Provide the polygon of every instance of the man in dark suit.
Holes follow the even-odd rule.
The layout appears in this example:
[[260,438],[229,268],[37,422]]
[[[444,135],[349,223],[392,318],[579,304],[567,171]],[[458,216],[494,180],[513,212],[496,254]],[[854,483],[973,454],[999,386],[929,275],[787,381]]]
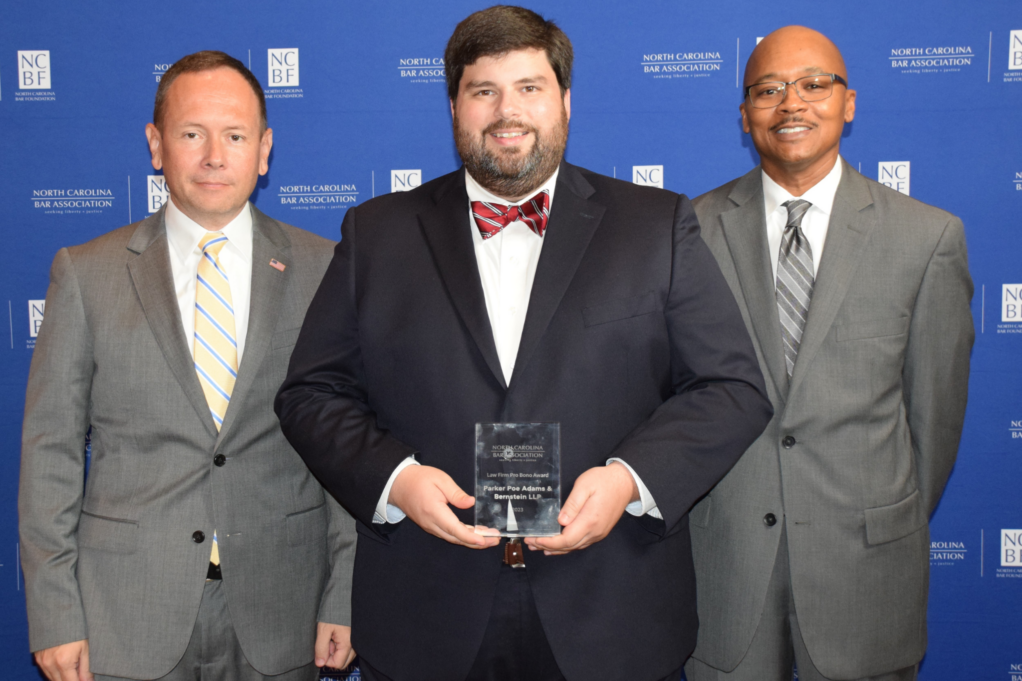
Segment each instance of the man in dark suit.
[[[353,594],[354,641],[367,679],[459,681],[463,679],[675,679],[694,644],[697,623],[686,513],[757,436],[771,414],[753,350],[732,297],[702,239],[686,197],[615,180],[563,163],[570,111],[571,42],[555,25],[520,7],[495,7],[469,16],[456,28],[444,54],[455,137],[464,168],[408,192],[378,198],[348,211],[334,260],[311,306],[276,405],[285,433],[319,478],[356,517],[360,534]],[[475,424],[488,422],[560,422],[564,502],[559,536],[525,539],[530,549],[472,532]]]
[[690,515],[700,620],[699,644],[686,669],[690,681],[789,681],[795,662],[801,681],[847,680],[900,681],[912,680],[925,650],[929,552],[928,524],[955,460],[964,418],[973,328],[969,305],[973,290],[968,268],[961,220],[863,177],[838,156],[844,124],[853,120],[856,101],[841,54],[824,35],[794,25],[771,33],[752,52],[746,70],[742,120],[761,158],[761,167],[694,200],[704,237],[734,293],[757,350],[774,409],[774,419],[741,460]]
[[[332,242],[267,217],[248,202],[260,174],[266,174],[272,141],[260,84],[241,62],[221,52],[206,51],[183,57],[165,73],[157,92],[153,123],[145,127],[154,167],[164,173],[171,199],[156,215],[59,252],[52,267],[45,317],[31,366],[26,401],[19,500],[20,532],[31,650],[50,681],[121,679],[194,680],[200,676],[225,681],[308,681],[318,676],[315,663],[343,666],[350,657],[350,582],[355,543],[354,522],[317,483],[284,437],[272,408],[306,309],[330,259]],[[92,457],[85,490],[85,437],[91,426]]]

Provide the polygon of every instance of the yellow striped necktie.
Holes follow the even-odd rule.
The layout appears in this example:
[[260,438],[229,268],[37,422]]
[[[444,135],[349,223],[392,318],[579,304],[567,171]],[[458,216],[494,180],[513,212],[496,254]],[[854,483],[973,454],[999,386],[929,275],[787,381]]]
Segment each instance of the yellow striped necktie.
[[213,419],[218,430],[221,428],[237,376],[238,359],[235,320],[229,281],[219,262],[219,254],[228,241],[227,237],[220,233],[212,232],[205,235],[199,243],[202,254],[197,271],[195,307],[194,364]]
[[[221,428],[237,376],[238,360],[235,319],[229,280],[219,261],[219,254],[228,241],[227,237],[218,232],[210,232],[203,236],[199,244],[202,253],[197,270],[194,341],[194,364],[212,416],[218,430]],[[218,566],[220,562],[216,532],[214,532],[210,561]]]

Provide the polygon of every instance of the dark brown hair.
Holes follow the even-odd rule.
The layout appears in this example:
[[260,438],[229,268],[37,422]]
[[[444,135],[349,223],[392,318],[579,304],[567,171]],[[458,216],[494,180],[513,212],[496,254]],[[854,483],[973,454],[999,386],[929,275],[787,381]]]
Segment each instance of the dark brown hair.
[[265,98],[261,85],[248,68],[239,60],[221,51],[209,50],[194,53],[181,58],[168,69],[162,77],[156,93],[153,116],[153,121],[157,128],[161,128],[164,114],[166,94],[174,80],[181,74],[207,71],[222,68],[229,68],[239,73],[251,87],[259,102],[262,126],[265,131],[267,124],[267,118]]
[[558,81],[562,94],[570,88],[573,53],[571,42],[559,27],[532,11],[521,7],[499,5],[473,13],[458,24],[447,45],[444,56],[447,87],[450,100],[456,100],[461,79],[465,68],[476,62],[479,58],[489,56],[502,56],[514,51],[529,49],[543,49]]

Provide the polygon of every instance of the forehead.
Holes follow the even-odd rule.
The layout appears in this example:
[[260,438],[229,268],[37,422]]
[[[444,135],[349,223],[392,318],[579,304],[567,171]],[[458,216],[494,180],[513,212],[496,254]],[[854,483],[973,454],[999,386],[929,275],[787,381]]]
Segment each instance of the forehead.
[[210,112],[217,111],[239,115],[251,113],[258,116],[259,106],[258,99],[248,83],[239,73],[229,68],[218,68],[211,70],[184,73],[177,77],[167,90],[166,99],[168,111],[201,108]]
[[512,51],[505,54],[480,57],[473,63],[465,67],[462,79],[462,86],[481,80],[496,82],[505,81],[514,81],[526,78],[535,78],[556,79],[555,75],[544,50],[531,48]]
[[745,81],[748,84],[764,80],[790,80],[815,73],[833,73],[844,74],[844,66],[839,52],[831,44],[812,39],[800,39],[791,37],[760,45],[748,64]]

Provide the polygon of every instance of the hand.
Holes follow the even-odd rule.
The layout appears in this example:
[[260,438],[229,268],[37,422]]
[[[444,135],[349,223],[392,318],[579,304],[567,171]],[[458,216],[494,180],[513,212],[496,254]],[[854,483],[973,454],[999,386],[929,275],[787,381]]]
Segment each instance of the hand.
[[500,537],[485,537],[475,532],[472,526],[462,523],[448,506],[448,503],[463,510],[474,506],[475,500],[458,487],[451,477],[441,470],[430,466],[414,465],[405,468],[399,473],[392,486],[388,502],[398,507],[422,529],[450,543],[476,549],[492,548],[499,543]]
[[81,640],[37,651],[34,656],[36,662],[50,681],[94,681],[94,676],[89,670],[89,649],[87,640]]
[[617,523],[629,503],[639,499],[639,492],[633,477],[624,465],[615,462],[610,465],[589,469],[578,478],[558,517],[558,521],[564,529],[560,535],[552,537],[529,537],[524,540],[531,550],[543,550],[546,555],[562,555],[572,551],[583,549],[605,538]]
[[315,663],[317,667],[328,667],[340,670],[346,668],[356,656],[350,642],[351,627],[320,622],[317,625],[317,636],[315,644]]

